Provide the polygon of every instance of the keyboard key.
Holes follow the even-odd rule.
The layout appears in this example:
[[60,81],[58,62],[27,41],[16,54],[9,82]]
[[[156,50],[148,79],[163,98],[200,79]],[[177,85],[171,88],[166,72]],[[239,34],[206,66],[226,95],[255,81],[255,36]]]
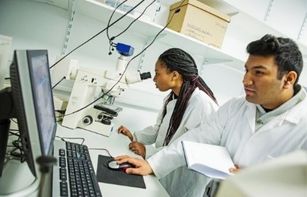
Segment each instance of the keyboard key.
[[68,196],[68,191],[67,182],[60,182],[60,195],[63,196]]

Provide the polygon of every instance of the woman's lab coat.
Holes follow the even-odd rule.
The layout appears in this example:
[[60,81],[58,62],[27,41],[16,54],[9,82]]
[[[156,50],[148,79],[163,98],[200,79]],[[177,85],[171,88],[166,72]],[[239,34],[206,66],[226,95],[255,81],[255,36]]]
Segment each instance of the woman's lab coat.
[[[172,138],[170,144],[176,139],[183,134],[188,131],[200,125],[202,121],[208,118],[212,112],[216,111],[217,107],[216,103],[205,93],[197,88],[196,88],[189,99],[187,107],[185,111],[181,122],[176,132]],[[146,144],[146,156],[147,158],[162,149],[164,141],[169,125],[170,119],[176,103],[177,99],[174,99],[167,104],[166,110],[167,112],[161,124],[162,112],[163,110],[160,112],[155,125],[146,128],[141,131],[135,132],[134,135],[137,141]],[[195,181],[197,180],[200,185],[204,186],[208,180],[203,176],[186,169],[187,168],[182,167],[173,172],[167,176],[160,180],[161,183],[169,193],[171,196],[175,196],[174,191],[180,190],[184,191],[191,190],[190,185],[181,183],[181,179],[186,177]],[[169,160],[167,159],[160,163],[164,165],[168,165]]]
[[[242,168],[256,164],[291,152],[300,149],[307,150],[307,100],[305,90],[301,88],[304,99],[292,108],[281,114],[275,117],[261,127],[255,132],[256,105],[248,102],[242,97],[231,100],[219,108],[219,110],[215,113],[203,124],[199,127],[188,132],[175,141],[169,146],[151,157],[147,160],[151,166],[156,176],[160,178],[165,176],[178,167],[186,165],[182,148],[181,141],[185,140],[225,146],[228,150],[235,164],[237,164]],[[199,187],[197,195],[190,195],[194,197],[202,196],[205,188]],[[186,178],[182,176],[181,183],[187,182]],[[180,195],[177,196],[188,196],[190,194]],[[194,183],[189,186],[194,188]],[[201,149],[198,153],[201,155]],[[164,162],[167,158],[167,164]],[[206,156],[210,157],[210,155],[202,155]],[[177,187],[180,191],[180,186]]]

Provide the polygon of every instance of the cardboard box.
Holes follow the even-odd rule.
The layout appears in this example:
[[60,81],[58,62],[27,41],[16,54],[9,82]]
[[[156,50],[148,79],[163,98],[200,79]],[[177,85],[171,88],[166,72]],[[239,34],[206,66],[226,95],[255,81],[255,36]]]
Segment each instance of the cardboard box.
[[227,26],[230,21],[230,17],[223,13],[196,0],[185,0],[184,3],[180,2],[171,5],[170,10],[168,21],[171,19],[171,21],[167,27],[173,30],[179,32],[204,42],[210,45],[220,48],[222,45]]

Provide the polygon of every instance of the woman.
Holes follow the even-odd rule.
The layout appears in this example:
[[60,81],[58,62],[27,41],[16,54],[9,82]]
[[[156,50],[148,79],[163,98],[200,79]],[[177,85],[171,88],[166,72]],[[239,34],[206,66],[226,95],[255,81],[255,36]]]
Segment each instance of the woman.
[[[129,148],[135,153],[140,155],[144,158],[147,158],[169,144],[187,131],[200,125],[201,121],[206,119],[211,113],[217,109],[217,102],[213,93],[203,80],[198,74],[198,70],[194,60],[189,54],[182,50],[177,48],[170,48],[160,55],[156,63],[154,81],[157,88],[161,91],[166,91],[171,90],[170,94],[164,99],[164,105],[162,111],[158,117],[155,125],[146,128],[140,131],[132,133],[126,127],[122,126],[118,127],[118,132],[128,136],[132,142],[129,144]],[[160,180],[162,184],[171,196],[185,196],[193,194],[194,190],[197,192],[197,187],[204,187],[207,181],[205,177],[187,169],[182,167],[177,169],[167,176]],[[185,178],[185,182],[179,179]]]

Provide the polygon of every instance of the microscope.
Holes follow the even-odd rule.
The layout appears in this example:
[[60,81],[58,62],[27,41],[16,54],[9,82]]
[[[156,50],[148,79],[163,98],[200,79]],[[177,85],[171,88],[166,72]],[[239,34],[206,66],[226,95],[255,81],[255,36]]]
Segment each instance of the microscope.
[[[125,72],[126,66],[130,59],[129,57],[133,54],[134,48],[128,45],[121,43],[116,43],[116,50],[120,55],[117,62],[116,72],[111,72],[107,70],[104,70],[100,72],[95,72],[83,69],[78,69],[77,75],[73,87],[62,123],[63,126],[73,129],[77,128],[81,128],[107,136],[110,135],[113,128],[112,119],[117,117],[122,108],[114,105],[115,98],[119,96],[128,86],[130,84],[140,82],[151,77],[150,72],[141,73],[137,72],[133,73]],[[120,79],[120,82],[116,82]]]

